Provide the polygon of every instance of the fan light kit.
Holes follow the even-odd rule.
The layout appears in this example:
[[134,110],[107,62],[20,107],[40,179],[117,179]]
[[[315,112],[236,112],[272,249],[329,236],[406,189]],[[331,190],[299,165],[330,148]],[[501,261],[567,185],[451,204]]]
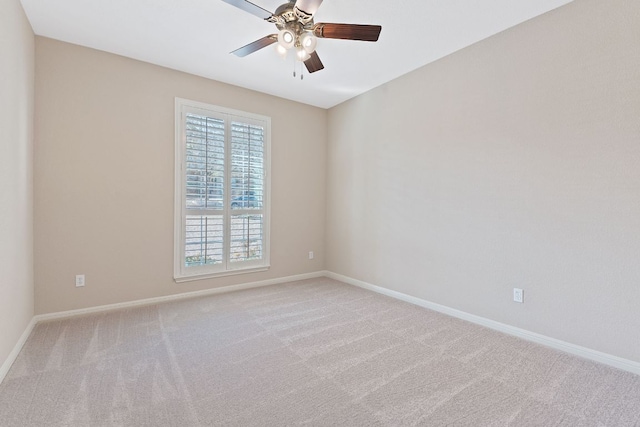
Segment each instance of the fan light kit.
[[244,57],[274,43],[279,53],[285,55],[290,49],[295,49],[297,59],[305,64],[308,72],[313,73],[325,68],[316,52],[317,38],[322,38],[365,41],[374,42],[378,40],[382,27],[378,25],[369,25],[322,23],[315,24],[313,18],[323,0],[292,0],[279,6],[274,13],[268,11],[246,0],[221,0],[227,3],[270,22],[275,24],[278,30],[278,34],[271,34],[233,51],[231,53],[239,57]]

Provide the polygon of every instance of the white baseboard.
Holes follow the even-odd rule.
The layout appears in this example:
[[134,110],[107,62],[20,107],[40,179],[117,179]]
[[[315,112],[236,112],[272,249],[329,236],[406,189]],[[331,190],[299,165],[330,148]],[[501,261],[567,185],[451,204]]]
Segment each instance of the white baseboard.
[[197,297],[230,292],[273,285],[327,276],[324,270],[315,272],[259,281],[196,291],[138,300],[79,309],[38,315],[34,317],[36,323],[43,321],[63,318],[100,312],[155,304],[172,301]]
[[454,317],[533,342],[571,354],[636,374],[640,376],[640,363],[566,342],[553,338],[492,320],[471,314],[455,309],[405,294],[332,272],[326,272],[327,277],[352,285],[369,290],[442,313]]
[[15,361],[27,340],[29,336],[37,322],[34,316],[33,317],[20,337],[18,341],[0,368],[0,385],[9,371],[12,365]]
[[38,322],[87,314],[154,304],[171,301],[229,292],[322,277],[328,277],[352,285],[423,307],[530,341],[639,375],[640,375],[640,363],[590,349],[481,317],[372,284],[328,271],[315,272],[236,285],[145,299],[133,301],[34,316],[16,344],[14,348],[0,368],[0,384],[5,377],[21,350],[34,327]]
[[182,293],[160,297],[158,297],[86,308],[45,314],[34,316],[16,344],[14,348],[0,368],[0,384],[2,382],[27,340],[34,327],[38,322],[114,310],[155,304],[184,299],[217,294],[272,285],[328,276],[326,271],[315,272],[272,279],[191,292]]

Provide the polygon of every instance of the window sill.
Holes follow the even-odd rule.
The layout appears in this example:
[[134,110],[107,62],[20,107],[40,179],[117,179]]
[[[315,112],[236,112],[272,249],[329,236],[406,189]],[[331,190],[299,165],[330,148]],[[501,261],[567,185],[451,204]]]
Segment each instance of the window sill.
[[270,266],[266,265],[267,266],[262,266],[250,268],[211,273],[189,275],[177,276],[174,277],[174,281],[177,283],[208,279],[236,275],[252,273],[261,272],[269,270]]

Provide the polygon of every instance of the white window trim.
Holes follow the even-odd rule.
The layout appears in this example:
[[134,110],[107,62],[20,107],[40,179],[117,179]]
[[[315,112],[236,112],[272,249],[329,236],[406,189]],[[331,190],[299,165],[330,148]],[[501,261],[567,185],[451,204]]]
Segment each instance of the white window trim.
[[[271,170],[270,158],[271,138],[271,118],[269,117],[176,97],[175,102],[175,151],[174,204],[174,280],[178,283],[234,275],[266,271],[270,268],[270,216]],[[264,175],[264,191],[266,196],[263,201],[263,259],[254,262],[250,261],[243,262],[235,268],[221,269],[216,267],[217,272],[207,267],[199,268],[193,268],[189,272],[184,265],[184,256],[185,238],[183,230],[186,215],[184,170],[185,162],[186,133],[184,127],[183,115],[188,111],[198,111],[204,115],[214,113],[218,115],[226,115],[245,118],[248,123],[258,123],[265,126]],[[225,196],[228,200],[225,204],[225,215],[229,214],[230,207],[228,190]],[[228,230],[225,235],[228,239]],[[231,265],[227,260],[227,264]]]

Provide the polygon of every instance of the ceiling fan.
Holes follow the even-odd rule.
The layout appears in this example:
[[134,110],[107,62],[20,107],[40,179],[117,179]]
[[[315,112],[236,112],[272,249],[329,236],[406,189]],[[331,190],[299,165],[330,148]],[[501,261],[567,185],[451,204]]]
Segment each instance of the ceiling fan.
[[304,63],[310,74],[323,69],[324,66],[315,50],[318,38],[356,40],[374,42],[378,40],[382,27],[377,25],[342,24],[332,23],[314,23],[313,17],[323,0],[290,0],[278,7],[274,14],[246,0],[221,0],[227,3],[276,25],[278,34],[271,34],[235,50],[231,53],[239,57],[244,57],[274,43],[278,42],[278,50],[284,54],[290,49],[295,49],[297,59]]

